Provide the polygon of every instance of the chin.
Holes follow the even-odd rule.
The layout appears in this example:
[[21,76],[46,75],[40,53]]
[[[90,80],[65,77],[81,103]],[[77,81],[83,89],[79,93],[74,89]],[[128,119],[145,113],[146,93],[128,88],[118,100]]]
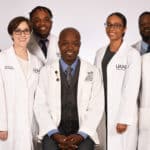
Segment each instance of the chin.
[[42,39],[43,38],[47,38],[48,36],[48,34],[41,34]]

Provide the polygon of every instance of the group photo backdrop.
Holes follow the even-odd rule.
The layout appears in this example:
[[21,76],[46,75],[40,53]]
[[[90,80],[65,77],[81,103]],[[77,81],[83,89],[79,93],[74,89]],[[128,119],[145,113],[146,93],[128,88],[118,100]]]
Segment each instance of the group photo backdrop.
[[141,13],[145,11],[150,11],[150,0],[11,0],[1,0],[0,11],[1,16],[0,27],[0,49],[2,50],[6,49],[10,47],[12,43],[11,37],[8,35],[7,28],[8,24],[13,17],[22,16],[29,17],[29,13],[34,7],[39,6],[45,6],[52,10],[53,16],[53,26],[51,32],[57,36],[59,36],[60,31],[64,28],[69,27],[73,27],[79,30],[81,37],[81,41],[80,56],[84,59],[92,63],[94,62],[95,55],[97,50],[103,46],[109,43],[109,41],[106,35],[104,26],[107,16],[113,12],[121,12],[126,16],[127,20],[127,30],[124,38],[127,44],[131,45],[141,39],[138,28],[138,18]]

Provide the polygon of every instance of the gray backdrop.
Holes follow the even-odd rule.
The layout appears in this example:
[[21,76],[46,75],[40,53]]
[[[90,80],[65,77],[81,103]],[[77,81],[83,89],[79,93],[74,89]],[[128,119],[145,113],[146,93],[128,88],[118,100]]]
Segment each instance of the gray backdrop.
[[127,17],[128,23],[128,27],[125,38],[128,44],[131,44],[141,39],[138,30],[138,17],[143,11],[150,10],[150,0],[1,0],[0,9],[1,18],[0,25],[0,49],[5,49],[9,47],[12,43],[11,39],[7,32],[7,26],[10,20],[14,17],[22,15],[28,17],[28,13],[29,13],[31,9],[38,5],[48,6],[52,11],[54,15],[52,32],[58,36],[59,32],[65,27],[71,26],[75,27],[80,31],[82,39],[82,44],[80,54],[84,59],[88,60],[93,63],[94,58],[96,50],[108,43],[107,37],[105,33],[104,23],[107,16],[111,13],[115,11],[119,11],[123,13]]

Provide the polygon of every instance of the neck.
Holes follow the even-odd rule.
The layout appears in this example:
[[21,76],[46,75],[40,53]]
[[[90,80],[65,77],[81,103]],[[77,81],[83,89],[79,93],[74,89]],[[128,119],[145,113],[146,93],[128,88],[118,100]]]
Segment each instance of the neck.
[[41,39],[47,39],[47,38],[49,34],[42,35],[36,32],[34,32],[35,36],[36,36]]
[[15,54],[19,57],[25,60],[28,60],[28,56],[27,49],[26,47],[18,47],[14,45]]
[[122,39],[115,41],[111,41],[109,46],[110,50],[110,51],[114,52],[118,51],[122,42]]

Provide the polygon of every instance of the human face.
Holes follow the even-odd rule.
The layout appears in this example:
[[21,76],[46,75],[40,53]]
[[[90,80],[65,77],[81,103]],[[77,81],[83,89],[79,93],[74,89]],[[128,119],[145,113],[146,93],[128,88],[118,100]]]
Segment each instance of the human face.
[[51,30],[52,26],[52,21],[50,16],[48,12],[43,10],[38,9],[38,10],[35,11],[31,19],[31,21],[33,24],[33,30],[36,34],[42,38],[47,38],[47,37],[49,34]]
[[17,47],[24,47],[22,48],[26,47],[30,37],[30,30],[28,24],[24,21],[20,23],[17,28],[13,31],[12,38],[14,42],[14,46]]
[[150,15],[147,14],[147,15],[142,16],[139,23],[140,35],[141,33],[142,38],[145,42],[150,41]]
[[59,42],[59,46],[61,54],[62,59],[68,64],[70,65],[74,62],[78,55],[80,46],[80,37],[78,33],[79,32],[77,32],[73,30],[68,30],[64,32],[60,37]]
[[110,40],[111,41],[115,41],[122,40],[123,36],[123,33],[124,35],[126,29],[123,25],[123,23],[121,19],[122,18],[117,17],[119,16],[114,15],[109,17],[108,18],[106,24],[106,32]]

